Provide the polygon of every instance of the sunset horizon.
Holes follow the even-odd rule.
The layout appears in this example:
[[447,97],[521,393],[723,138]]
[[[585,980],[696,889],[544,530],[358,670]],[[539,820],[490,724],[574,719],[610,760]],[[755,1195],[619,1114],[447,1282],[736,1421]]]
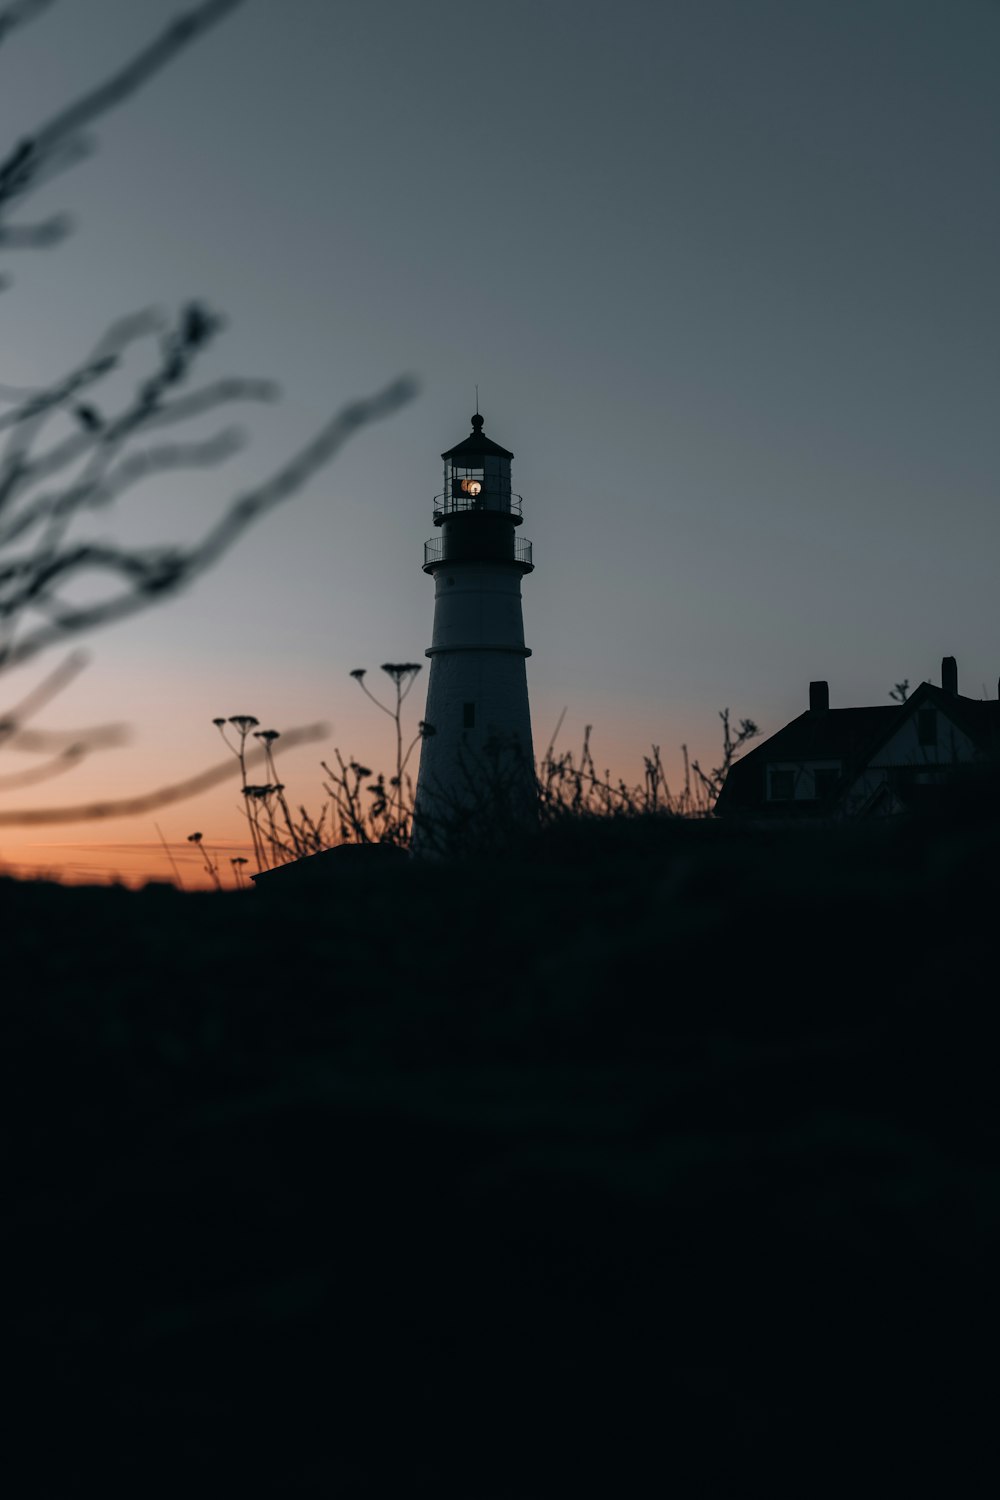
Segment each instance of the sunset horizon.
[[225,1500],[869,1500],[923,1493],[972,1500],[995,1465],[996,1277],[1000,1248],[999,1023],[991,958],[1000,884],[1000,626],[996,606],[1000,4],[995,0],[503,0],[380,0],[0,0],[0,1006],[8,1129],[5,1463],[13,1499]]

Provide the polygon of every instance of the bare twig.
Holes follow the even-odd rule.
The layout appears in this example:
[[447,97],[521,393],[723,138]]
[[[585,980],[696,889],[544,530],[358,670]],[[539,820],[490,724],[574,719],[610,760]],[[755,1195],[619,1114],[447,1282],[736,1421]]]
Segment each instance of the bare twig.
[[18,27],[34,19],[53,4],[55,0],[13,0],[0,14],[0,46],[5,41],[10,33]]
[[[51,178],[82,160],[93,149],[83,131],[133,96],[182,51],[238,8],[244,0],[208,0],[174,20],[156,39],[108,79],[73,102],[23,140],[0,163],[0,245],[19,248],[50,245],[64,239],[71,225],[62,214],[31,225],[8,225],[4,221],[9,208],[21,203]],[[8,31],[34,16],[45,0],[23,0],[7,9]]]
[[158,835],[169,862],[179,889],[184,888],[180,873],[175,861],[171,850],[158,823],[154,821],[154,827]]
[[[115,817],[131,816],[184,800],[223,782],[232,775],[229,759],[193,777],[134,797],[58,808],[44,808],[0,811],[0,826],[37,826],[62,823],[92,821]],[[317,724],[286,731],[284,735],[286,749],[322,740],[329,733],[326,725]],[[247,767],[264,762],[263,751],[253,751],[247,757]]]
[[89,752],[88,747],[81,743],[68,746],[51,759],[23,771],[0,776],[0,791],[18,790],[50,779],[77,767]]
[[[316,436],[265,480],[238,496],[196,544],[137,547],[75,533],[85,513],[108,505],[154,474],[224,462],[241,444],[242,434],[230,426],[196,442],[148,442],[149,435],[202,417],[236,401],[270,401],[278,394],[273,381],[221,378],[183,392],[196,363],[222,326],[217,315],[191,302],[171,324],[149,309],[116,321],[85,360],[43,386],[0,385],[0,671],[26,661],[67,638],[126,617],[179,592],[221,557],[250,525],[297,492],[359,428],[397,409],[414,391],[413,381],[401,380],[337,413]],[[30,223],[11,220],[40,187],[90,154],[92,126],[129,99],[189,46],[242,6],[244,0],[199,0],[109,77],[62,108],[0,159],[0,248],[54,244],[67,234],[70,222],[62,215]],[[24,727],[80,670],[83,658],[73,655],[0,720],[0,746],[49,756],[43,764],[0,780],[0,787],[22,787],[65,770],[91,751],[121,738],[116,726],[102,726],[74,735]],[[241,741],[239,753],[246,811],[260,862],[265,834],[293,856],[317,845],[326,815],[296,824],[275,771],[270,741],[263,748],[269,783],[250,788],[246,772],[260,755],[245,755]],[[64,808],[39,808],[0,814],[6,825],[30,825],[124,815],[175,802],[223,779],[225,766],[136,798]],[[47,9],[53,0],[12,0],[0,9],[0,41]],[[126,355],[151,338],[158,350],[124,400],[115,394]],[[318,737],[311,729],[287,733],[286,747]],[[242,884],[242,871],[234,862],[234,879]],[[276,810],[285,825],[279,837]]]
[[[168,546],[127,551],[112,544],[79,544],[58,550],[49,547],[0,567],[0,618],[15,619],[26,611],[43,612],[49,617],[0,650],[0,669],[22,663],[68,636],[98,628],[127,617],[179,592],[219,559],[253,523],[296,493],[360,428],[399,409],[415,393],[415,382],[400,378],[371,397],[344,408],[303,449],[265,481],[234,501],[220,521],[193,547]],[[101,573],[116,583],[121,591],[90,605],[64,603],[62,591],[67,584],[87,574]]]

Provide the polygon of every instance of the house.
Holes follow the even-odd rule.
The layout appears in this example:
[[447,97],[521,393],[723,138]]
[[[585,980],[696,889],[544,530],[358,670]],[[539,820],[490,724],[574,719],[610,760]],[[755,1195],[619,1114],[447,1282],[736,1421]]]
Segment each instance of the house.
[[970,699],[959,694],[956,658],[944,657],[940,687],[924,681],[904,702],[872,707],[830,709],[827,681],[810,683],[809,709],[751,751],[732,767],[714,809],[716,816],[757,821],[827,821],[894,814],[932,803],[959,768],[1000,761],[1000,700]]

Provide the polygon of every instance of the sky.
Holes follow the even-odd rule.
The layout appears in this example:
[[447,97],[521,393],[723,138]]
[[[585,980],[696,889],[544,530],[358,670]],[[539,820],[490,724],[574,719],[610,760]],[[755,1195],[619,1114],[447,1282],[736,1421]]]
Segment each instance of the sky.
[[[388,769],[392,729],[347,675],[354,667],[422,658],[432,626],[433,586],[420,567],[444,450],[467,435],[477,382],[488,435],[510,449],[536,565],[523,590],[534,740],[573,749],[591,724],[597,761],[632,781],[653,742],[676,779],[682,744],[714,763],[722,707],[772,732],[805,708],[810,678],[829,679],[832,706],[882,703],[900,679],[938,681],[942,655],[957,656],[962,693],[995,697],[1000,663],[996,414],[1000,244],[1000,5],[994,0],[713,0],[334,4],[324,0],[251,0],[94,132],[96,152],[45,188],[38,206],[71,213],[76,230],[60,247],[5,256],[14,285],[0,297],[0,381],[23,385],[55,379],[123,312],[201,299],[228,319],[203,375],[273,376],[284,390],[279,405],[246,411],[247,448],[224,467],[146,483],[90,522],[96,535],[153,543],[195,537],[242,487],[278,465],[345,403],[410,373],[420,392],[401,412],[359,433],[335,461],[179,599],[92,637],[90,667],[45,714],[47,726],[127,721],[131,737],[42,788],[0,793],[0,810],[129,795],[193,775],[221,758],[213,717],[247,712],[278,729],[324,720],[328,739],[290,752],[282,771],[293,796],[314,809],[323,799],[319,759],[339,749]],[[182,8],[175,0],[61,0],[0,47],[0,150],[128,57]],[[152,817],[0,831],[0,860],[70,879],[161,877],[166,865]],[[192,830],[230,857],[241,845],[238,781],[155,815],[191,883],[197,880]],[[56,657],[4,675],[0,703],[17,698]],[[423,681],[410,699],[413,727],[422,712]]]

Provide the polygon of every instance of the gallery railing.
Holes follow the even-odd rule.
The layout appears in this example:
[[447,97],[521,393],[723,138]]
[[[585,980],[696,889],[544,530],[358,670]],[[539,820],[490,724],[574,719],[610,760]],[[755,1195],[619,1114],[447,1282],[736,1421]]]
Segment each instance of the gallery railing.
[[518,537],[511,538],[501,550],[493,543],[486,549],[468,545],[465,539],[447,538],[443,536],[437,536],[424,543],[424,567],[448,561],[458,562],[467,561],[490,561],[501,562],[512,561],[529,569],[533,568],[532,545],[530,540]]
[[433,502],[433,512],[435,524],[444,516],[469,512],[499,512],[520,518],[522,513],[522,496],[514,493],[489,492],[484,489],[478,496],[464,495],[440,494],[435,496]]

